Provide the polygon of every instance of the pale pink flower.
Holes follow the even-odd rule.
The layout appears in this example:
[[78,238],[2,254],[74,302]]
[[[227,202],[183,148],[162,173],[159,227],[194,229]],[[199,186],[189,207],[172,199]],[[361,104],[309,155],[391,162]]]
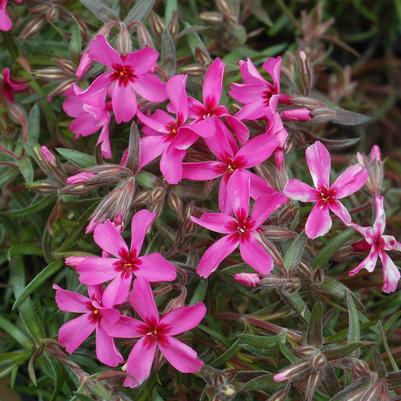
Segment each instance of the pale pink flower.
[[188,114],[188,100],[185,87],[187,76],[181,75],[175,75],[170,79],[166,85],[166,91],[169,101],[170,99],[169,110],[175,114],[175,118],[164,111],[159,109],[151,116],[145,115],[138,110],[137,115],[139,119],[145,126],[143,130],[147,135],[141,138],[140,161],[140,169],[144,166],[161,155],[160,165],[160,169],[169,184],[176,184],[182,179],[182,161],[186,153],[186,149],[194,143],[199,137],[197,133],[189,128],[187,124]]
[[272,82],[267,81],[258,71],[252,62],[249,58],[245,61],[240,60],[240,68],[244,82],[240,84],[236,83],[232,83],[229,95],[244,105],[241,110],[234,116],[241,120],[245,119],[254,120],[266,117],[266,114],[270,107],[270,101],[273,96],[278,95],[280,103],[290,103],[288,96],[280,93],[281,57],[271,57],[263,64],[262,68],[270,75]]
[[222,94],[224,71],[225,66],[220,58],[216,58],[208,67],[203,78],[202,95],[202,99],[203,103],[194,98],[189,97],[189,115],[193,120],[191,127],[200,136],[204,137],[213,135],[215,130],[215,120],[223,120],[230,127],[237,136],[240,143],[246,142],[249,137],[249,130],[237,117],[231,116],[226,107],[220,104]]
[[66,323],[59,329],[58,338],[61,345],[64,346],[68,353],[73,353],[95,330],[96,334],[96,356],[99,361],[109,366],[115,367],[124,360],[115,345],[112,337],[104,330],[104,323],[107,319],[112,323],[117,321],[120,315],[118,311],[111,306],[105,307],[103,301],[103,295],[100,286],[93,286],[88,288],[89,298],[81,294],[63,289],[56,284],[52,286],[56,291],[56,302],[58,306],[62,311],[76,313],[80,313],[80,316],[71,320]]
[[225,235],[208,248],[202,257],[197,268],[197,273],[202,277],[206,278],[217,269],[220,263],[239,246],[242,259],[261,275],[267,275],[273,268],[273,262],[272,258],[260,241],[259,231],[265,220],[286,201],[286,197],[281,193],[275,192],[259,197],[255,203],[251,214],[249,210],[250,192],[250,176],[245,172],[237,169],[228,180],[227,189],[227,206],[226,213],[203,213],[200,218],[192,217],[192,221],[208,229]]
[[117,123],[128,122],[134,117],[137,111],[136,93],[151,102],[161,102],[166,99],[165,84],[152,72],[155,66],[159,55],[157,51],[151,48],[145,48],[123,55],[118,54],[110,45],[107,40],[103,35],[98,35],[89,43],[89,55],[92,60],[100,63],[108,67],[107,71],[100,75],[97,79],[100,79],[104,88],[109,89],[112,100],[112,107]]
[[365,184],[368,178],[367,171],[359,164],[348,167],[330,186],[331,157],[327,149],[321,142],[317,141],[306,149],[306,156],[308,165],[315,187],[313,188],[307,184],[297,179],[290,179],[287,184],[284,192],[289,198],[304,202],[313,202],[314,205],[306,223],[305,230],[307,236],[312,239],[325,235],[330,229],[332,224],[332,220],[330,216],[330,210],[339,217],[342,222],[347,225],[351,224],[351,216],[345,207],[339,200],[345,198],[361,189]]
[[234,280],[243,285],[249,287],[255,287],[259,284],[261,280],[258,274],[254,273],[238,273],[234,275]]
[[109,160],[112,156],[109,134],[109,126],[111,117],[110,112],[111,108],[110,103],[106,103],[107,90],[105,89],[102,80],[99,76],[87,89],[83,90],[74,84],[65,93],[67,97],[63,104],[63,109],[69,116],[74,118],[69,127],[69,128],[75,135],[75,139],[91,135],[101,129],[97,142],[101,147],[102,156]]
[[131,246],[127,246],[119,231],[111,221],[99,224],[94,228],[94,240],[101,249],[109,253],[111,257],[90,256],[85,258],[76,268],[81,283],[87,285],[95,285],[111,281],[104,292],[103,301],[105,305],[121,304],[127,300],[133,278],[142,277],[151,282],[172,281],[176,279],[176,267],[165,259],[160,253],[153,253],[142,256],[140,254],[146,234],[157,214],[144,209],[134,215],[131,222]]
[[121,338],[139,338],[128,356],[127,367],[128,376],[123,383],[128,387],[139,387],[149,376],[157,348],[169,363],[176,369],[183,373],[197,373],[201,368],[203,363],[198,357],[196,352],[191,348],[174,337],[174,336],[190,330],[197,326],[202,320],[206,312],[206,307],[202,302],[188,307],[184,306],[174,309],[160,317],[149,283],[144,278],[139,278],[134,282],[134,287],[129,299],[132,306],[143,321],[122,315],[117,322],[111,322],[106,328],[110,336]]
[[375,208],[375,219],[373,227],[364,227],[354,224],[351,227],[363,235],[364,239],[355,244],[354,249],[363,250],[369,250],[368,256],[357,266],[349,272],[350,277],[356,275],[361,269],[365,269],[371,273],[375,268],[379,257],[383,267],[383,286],[382,290],[387,293],[395,292],[400,278],[400,273],[397,267],[385,251],[396,251],[401,252],[401,243],[397,241],[393,236],[383,234],[386,226],[386,220],[384,206],[384,200],[383,196],[376,194],[374,198]]
[[272,191],[271,187],[262,178],[248,170],[249,169],[258,165],[269,158],[278,145],[277,139],[273,135],[262,134],[249,139],[240,149],[233,139],[231,134],[222,122],[215,120],[216,128],[215,135],[211,137],[203,138],[211,152],[215,155],[217,160],[213,161],[193,162],[187,162],[183,163],[183,172],[182,177],[190,180],[205,181],[217,178],[222,177],[219,188],[219,209],[224,212],[226,207],[227,187],[228,180],[235,170],[239,170],[244,171],[250,177],[251,183],[251,196],[255,199]]
[[1,91],[5,99],[10,102],[14,102],[14,93],[21,92],[26,90],[30,87],[27,82],[22,82],[18,81],[11,77],[10,69],[5,67],[2,71],[2,84]]

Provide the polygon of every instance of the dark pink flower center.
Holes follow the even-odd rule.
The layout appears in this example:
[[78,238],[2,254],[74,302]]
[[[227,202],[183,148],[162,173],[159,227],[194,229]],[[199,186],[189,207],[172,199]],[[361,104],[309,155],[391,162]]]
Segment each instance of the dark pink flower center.
[[125,275],[127,276],[133,273],[134,272],[139,270],[141,264],[141,260],[138,257],[137,253],[135,249],[128,251],[124,249],[122,249],[119,253],[120,258],[115,264],[116,269],[121,272]]
[[89,302],[88,307],[91,312],[90,319],[94,322],[99,322],[102,318],[102,316],[100,310],[94,306],[90,303]]
[[136,78],[136,76],[133,68],[129,65],[114,64],[112,67],[113,70],[111,76],[112,80],[117,81],[118,81],[119,85],[122,86],[126,86],[131,82],[133,82]]
[[373,241],[373,246],[378,250],[383,250],[385,245],[385,241],[384,240],[380,234],[376,235]]
[[317,197],[318,195],[318,202],[321,204],[329,204],[335,201],[336,199],[336,192],[335,190],[331,188],[327,188],[323,186],[318,189]]
[[237,239],[241,240],[243,239],[248,240],[251,232],[254,231],[254,227],[255,223],[253,219],[249,216],[247,214],[244,209],[239,209],[236,213],[234,222],[230,223],[229,227],[235,235]]
[[236,169],[240,169],[244,167],[244,161],[239,157],[235,157],[233,158],[229,156],[224,156],[221,158],[221,162],[218,167],[220,172],[218,173],[231,175]]

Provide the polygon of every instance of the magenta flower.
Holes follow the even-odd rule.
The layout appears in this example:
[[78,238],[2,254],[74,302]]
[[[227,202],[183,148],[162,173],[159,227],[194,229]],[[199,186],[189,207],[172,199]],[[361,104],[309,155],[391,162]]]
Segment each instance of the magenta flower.
[[[9,31],[12,27],[12,22],[8,14],[7,10],[8,0],[0,0],[0,31]],[[21,0],[15,0],[19,4],[23,1]]]
[[128,122],[134,117],[137,111],[136,93],[151,102],[161,102],[166,99],[165,86],[156,75],[151,72],[155,66],[159,55],[156,50],[149,48],[144,48],[126,55],[120,55],[111,47],[106,38],[102,35],[98,35],[89,43],[89,55],[92,60],[100,63],[108,67],[108,70],[96,79],[100,79],[105,89],[109,89],[112,100],[112,107],[117,123]]
[[102,156],[109,160],[112,156],[109,134],[109,125],[111,117],[110,112],[111,108],[109,103],[106,103],[106,98],[107,92],[103,85],[103,80],[99,76],[87,89],[83,90],[74,84],[66,92],[67,97],[63,104],[63,109],[69,116],[74,118],[69,127],[69,128],[75,135],[75,139],[83,136],[85,137],[93,134],[100,129],[101,131],[97,143],[100,144]]
[[277,139],[273,136],[265,134],[259,135],[254,137],[249,140],[239,149],[227,128],[220,121],[215,120],[216,128],[215,135],[204,139],[211,152],[215,155],[217,160],[213,161],[195,162],[187,162],[183,163],[183,172],[182,177],[187,179],[201,181],[211,180],[218,177],[222,177],[219,188],[219,206],[220,210],[225,211],[226,207],[227,187],[227,183],[234,171],[238,170],[245,171],[250,178],[251,182],[251,196],[255,199],[259,196],[263,196],[272,191],[272,189],[262,178],[247,170],[260,164],[269,158],[278,145]]
[[191,128],[195,130],[198,135],[203,137],[212,136],[215,130],[215,121],[222,118],[229,126],[237,136],[240,143],[246,142],[249,137],[249,130],[240,120],[230,114],[224,105],[219,104],[221,99],[225,64],[217,57],[208,67],[203,78],[202,95],[203,104],[191,96],[188,98],[189,102],[189,116],[194,119]]
[[363,235],[364,239],[355,244],[355,248],[359,250],[369,250],[368,256],[357,266],[349,272],[350,277],[356,275],[361,269],[365,269],[369,272],[373,271],[377,263],[379,257],[383,266],[383,286],[382,290],[387,293],[395,292],[400,278],[400,273],[397,267],[385,251],[397,251],[401,252],[401,243],[397,241],[393,236],[387,235],[383,235],[386,225],[386,219],[384,207],[384,198],[380,195],[375,195],[374,199],[375,207],[375,219],[373,227],[364,227],[354,224],[351,227]]
[[113,223],[109,221],[101,224],[97,224],[94,230],[94,240],[101,249],[111,255],[111,257],[89,256],[77,265],[76,269],[81,283],[87,285],[96,285],[112,280],[104,292],[103,299],[104,305],[108,306],[120,304],[127,300],[133,277],[142,277],[151,282],[172,281],[176,279],[176,267],[165,259],[160,253],[153,253],[139,257],[144,241],[145,235],[157,215],[144,209],[133,215],[131,225],[131,244],[129,249],[120,233]]
[[342,222],[347,225],[351,224],[351,217],[348,211],[339,200],[345,198],[361,189],[365,184],[368,178],[367,171],[359,164],[348,167],[335,181],[331,186],[329,182],[331,167],[331,157],[327,149],[321,142],[317,141],[306,149],[306,155],[308,166],[314,182],[315,188],[310,187],[309,185],[297,179],[290,179],[287,184],[284,192],[289,198],[304,202],[312,202],[315,204],[307,220],[305,228],[306,234],[311,240],[324,235],[330,230],[332,224],[332,220],[330,216],[330,210],[339,217]]
[[20,82],[12,78],[10,72],[10,68],[4,68],[2,71],[2,93],[5,99],[10,102],[14,102],[14,93],[21,92],[26,90],[30,87],[27,82]]
[[197,326],[203,318],[206,312],[206,307],[202,302],[188,307],[183,306],[172,310],[160,318],[149,283],[144,278],[139,278],[135,281],[133,290],[129,300],[134,309],[143,321],[122,315],[117,322],[111,322],[106,328],[110,336],[121,338],[139,338],[129,355],[127,365],[127,371],[130,376],[125,379],[124,385],[128,387],[138,387],[149,377],[157,347],[166,359],[174,368],[183,373],[197,373],[204,363],[197,357],[197,353],[190,347],[173,337],[190,330]]
[[192,221],[208,229],[225,235],[208,248],[202,257],[197,268],[197,272],[201,277],[206,278],[215,271],[221,262],[239,246],[242,259],[260,274],[267,275],[273,268],[273,262],[272,258],[260,241],[259,233],[262,225],[267,218],[286,201],[286,197],[281,193],[273,192],[256,200],[251,215],[249,211],[250,185],[250,177],[246,172],[239,170],[233,173],[227,184],[227,213],[205,213],[199,218],[191,217]]
[[162,110],[157,110],[152,116],[148,116],[142,113],[138,110],[137,115],[140,121],[145,125],[144,132],[148,134],[141,139],[140,166],[141,168],[156,158],[161,155],[160,165],[160,169],[169,184],[176,184],[182,179],[182,161],[186,153],[186,149],[194,143],[199,137],[194,131],[189,128],[186,124],[188,117],[188,100],[185,87],[187,76],[181,75],[176,75],[171,78],[166,85],[166,90],[169,101],[170,99],[169,111],[175,114],[175,118]]
[[118,311],[111,306],[105,307],[103,303],[103,295],[100,286],[88,287],[89,298],[83,295],[71,291],[65,290],[55,284],[53,287],[56,291],[56,302],[58,306],[62,311],[76,313],[81,313],[81,316],[71,320],[66,323],[59,329],[58,338],[61,345],[65,347],[68,353],[73,353],[95,330],[96,334],[96,356],[99,361],[109,366],[115,367],[124,360],[115,345],[112,337],[104,330],[104,324],[107,319],[111,323],[118,321],[120,315]]
[[262,67],[271,76],[272,83],[266,80],[258,71],[252,62],[249,58],[245,61],[240,61],[240,68],[244,82],[243,84],[233,83],[230,89],[230,96],[244,105],[240,111],[234,116],[241,120],[245,119],[254,120],[265,117],[270,105],[271,98],[275,95],[279,95],[279,101],[282,103],[290,103],[288,96],[280,93],[281,57],[273,57],[266,60]]

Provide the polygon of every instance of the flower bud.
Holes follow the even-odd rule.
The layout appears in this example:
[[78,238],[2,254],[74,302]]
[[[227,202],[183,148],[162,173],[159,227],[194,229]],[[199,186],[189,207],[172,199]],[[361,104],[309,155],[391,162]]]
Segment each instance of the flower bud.
[[69,177],[66,179],[67,184],[72,185],[82,184],[87,182],[92,178],[96,176],[96,174],[87,172],[82,172]]
[[40,153],[42,157],[43,161],[45,161],[54,167],[57,167],[56,159],[54,155],[47,147],[43,145],[43,146],[40,147]]
[[44,15],[40,15],[33,17],[25,26],[18,37],[23,40],[24,40],[28,38],[41,30],[44,25],[45,25],[46,21],[46,17]]
[[148,30],[144,24],[140,22],[137,22],[136,27],[137,25],[137,35],[138,41],[140,48],[143,48],[147,46],[153,48],[155,47],[151,36]]
[[311,369],[315,370],[319,370],[323,369],[326,365],[327,363],[327,359],[323,353],[319,352],[318,352],[310,358],[309,362]]
[[238,273],[234,275],[234,280],[243,285],[249,287],[256,287],[260,282],[261,281],[258,275],[259,274],[251,273]]
[[132,44],[129,32],[125,23],[121,22],[120,25],[120,30],[117,36],[116,43],[116,48],[119,53],[124,56],[125,55],[132,51]]
[[177,11],[175,10],[172,15],[172,17],[168,25],[168,29],[173,39],[177,35],[179,28],[179,24]]
[[205,21],[213,24],[222,23],[224,18],[222,14],[218,12],[203,12],[200,14],[200,18]]
[[86,257],[84,256],[69,256],[71,257],[67,257],[64,262],[67,266],[74,267],[74,268],[78,266],[78,264],[82,262]]
[[291,109],[282,111],[281,116],[284,120],[291,121],[304,122],[309,121],[312,117],[310,110],[307,108],[299,108],[297,109]]
[[308,95],[313,85],[313,70],[309,62],[309,60],[305,52],[301,50],[298,54],[298,64],[300,68],[300,76],[303,88],[303,91],[304,95]]
[[381,159],[381,153],[380,149],[378,145],[374,145],[371,150],[369,159],[365,154],[359,153],[358,152],[356,156],[358,163],[364,167],[368,173],[368,180],[366,186],[367,190],[372,194],[376,194],[380,192],[382,185],[384,174],[383,169],[384,163]]
[[160,37],[161,37],[165,28],[163,20],[159,15],[152,11],[151,12],[148,17],[148,20],[150,23],[151,28],[156,35]]
[[167,199],[169,207],[174,211],[179,220],[183,220],[183,206],[182,201],[174,191],[170,191],[168,194]]
[[204,73],[204,69],[202,65],[198,64],[191,64],[183,67],[180,70],[181,73],[190,75],[195,76],[199,76],[203,74]]
[[273,380],[276,382],[280,382],[290,380],[292,380],[298,377],[306,374],[306,373],[309,369],[309,362],[301,362],[301,363],[293,365],[279,373],[278,373],[273,376]]
[[84,74],[88,71],[92,64],[92,61],[90,57],[89,56],[89,51],[84,51],[81,56],[79,64],[75,72],[77,78],[80,79],[84,76]]

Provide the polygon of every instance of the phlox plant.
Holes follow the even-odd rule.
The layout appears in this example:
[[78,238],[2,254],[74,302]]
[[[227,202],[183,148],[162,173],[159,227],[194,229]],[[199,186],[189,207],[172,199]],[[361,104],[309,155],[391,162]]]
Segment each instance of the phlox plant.
[[[289,49],[252,53],[239,43],[242,12],[270,20],[259,2],[216,1],[217,11],[204,11],[203,21],[225,20],[227,44],[221,47],[211,40],[201,41],[204,27],[187,23],[199,2],[191,1],[192,7],[176,2],[84,0],[80,2],[0,1],[0,25],[9,63],[2,68],[0,129],[17,132],[15,145],[9,139],[0,145],[0,168],[7,168],[1,216],[9,240],[5,292],[6,315],[0,317],[0,356],[0,377],[11,377],[11,387],[44,400],[254,400],[359,401],[400,399],[399,341],[399,266],[401,246],[394,229],[394,214],[398,211],[393,188],[394,173],[386,176],[385,159],[377,143],[369,152],[357,152],[357,140],[341,138],[357,124],[369,131],[369,117],[342,107],[325,93],[315,77],[329,53],[321,53],[324,39],[315,32],[326,32],[332,21],[322,22],[322,4],[302,17],[300,39]],[[52,59],[35,59],[32,35],[58,51]],[[30,10],[35,16],[21,29],[22,13]],[[287,19],[291,10],[280,1],[279,8]],[[26,44],[20,46],[13,31],[17,30]],[[56,45],[55,33],[63,37],[62,45]],[[54,32],[43,37],[47,23]],[[14,226],[24,232],[20,242]],[[164,20],[156,13],[165,8]],[[29,256],[33,268],[24,265]],[[312,36],[312,23],[319,24]],[[21,191],[32,200],[27,203]]]

